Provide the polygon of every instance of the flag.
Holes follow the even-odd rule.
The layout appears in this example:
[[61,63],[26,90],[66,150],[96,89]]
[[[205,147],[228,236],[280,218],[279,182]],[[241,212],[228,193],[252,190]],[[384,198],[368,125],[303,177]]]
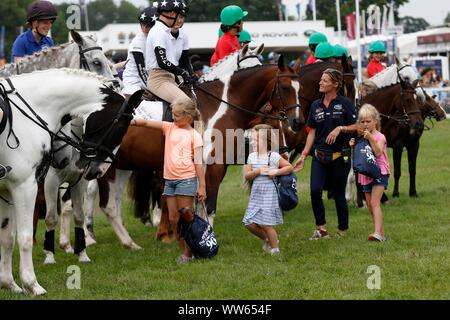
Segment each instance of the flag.
[[5,26],[1,26],[0,29],[0,59],[4,59],[5,57]]
[[297,3],[296,5],[296,9],[298,18],[298,20],[301,20],[301,3]]
[[346,31],[348,39],[353,40],[356,38],[355,25],[355,15],[351,13],[346,15]]

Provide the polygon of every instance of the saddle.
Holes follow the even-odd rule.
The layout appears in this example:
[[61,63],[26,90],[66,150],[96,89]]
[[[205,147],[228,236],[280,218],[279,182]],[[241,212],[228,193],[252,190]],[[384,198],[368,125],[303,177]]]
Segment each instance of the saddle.
[[147,89],[143,93],[142,98],[145,101],[155,101],[162,102],[163,106],[163,112],[162,121],[174,122],[173,121],[172,114],[172,110],[170,104],[166,101],[155,95]]

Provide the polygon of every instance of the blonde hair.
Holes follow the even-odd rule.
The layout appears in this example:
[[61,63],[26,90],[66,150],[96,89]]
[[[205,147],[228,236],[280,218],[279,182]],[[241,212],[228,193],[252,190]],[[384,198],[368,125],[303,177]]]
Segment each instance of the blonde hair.
[[171,105],[172,109],[176,106],[180,106],[183,113],[183,115],[191,117],[193,126],[200,134],[203,134],[203,127],[202,122],[201,115],[194,102],[192,99],[182,98],[178,98],[173,101]]
[[376,129],[380,131],[381,125],[381,123],[380,114],[376,108],[373,105],[365,103],[360,109],[358,113],[358,122],[359,122],[363,119],[369,118],[375,120],[376,122]]
[[326,74],[330,76],[332,82],[338,84],[338,86],[335,91],[339,91],[343,86],[343,75],[341,71],[331,68],[327,68],[324,72],[323,70],[323,74]]
[[364,80],[359,86],[359,90],[363,89],[366,91],[366,95],[368,95],[378,90],[376,83],[371,80]]
[[267,150],[272,152],[272,146],[276,147],[277,149],[278,145],[278,141],[276,141],[276,136],[274,130],[275,128],[270,125],[266,124],[258,124],[252,128],[252,132],[253,131],[259,134],[259,131],[266,131]]

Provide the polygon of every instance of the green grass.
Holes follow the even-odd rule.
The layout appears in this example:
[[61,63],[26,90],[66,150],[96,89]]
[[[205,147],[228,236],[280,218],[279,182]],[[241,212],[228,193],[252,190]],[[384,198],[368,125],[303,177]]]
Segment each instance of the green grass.
[[[78,264],[75,255],[65,255],[61,249],[56,251],[57,265],[43,266],[44,255],[42,251],[43,221],[39,223],[39,244],[33,251],[35,270],[40,284],[49,291],[47,295],[35,299],[449,299],[450,295],[450,232],[450,121],[445,121],[423,135],[417,169],[417,187],[419,198],[407,197],[409,181],[406,154],[403,159],[403,172],[400,189],[401,198],[391,199],[390,204],[383,207],[384,221],[388,241],[384,243],[369,243],[365,238],[373,231],[368,210],[350,207],[350,228],[348,237],[317,241],[307,240],[314,228],[308,185],[310,162],[299,176],[300,206],[285,216],[285,223],[278,227],[282,255],[273,258],[263,253],[260,241],[246,231],[241,222],[249,195],[241,188],[241,167],[230,167],[221,189],[217,215],[214,226],[220,246],[219,256],[207,261],[195,261],[187,265],[178,265],[175,261],[179,253],[177,244],[166,245],[155,240],[156,229],[144,227],[132,214],[129,201],[124,204],[126,226],[136,242],[143,247],[143,251],[133,252],[122,249],[104,216],[98,212],[96,216],[96,232],[98,244],[87,249],[92,260],[91,264]],[[77,263],[81,269],[81,290],[66,289],[67,267]],[[378,265],[381,271],[381,290],[369,290],[366,285],[369,275],[366,271],[370,265]],[[337,223],[334,202],[325,200],[329,232],[335,234]],[[29,297],[0,290],[0,299],[29,299]],[[18,284],[18,251],[16,246],[14,257],[14,275]],[[389,190],[392,194],[393,181],[391,177]],[[389,149],[391,162],[392,167],[392,153]]]

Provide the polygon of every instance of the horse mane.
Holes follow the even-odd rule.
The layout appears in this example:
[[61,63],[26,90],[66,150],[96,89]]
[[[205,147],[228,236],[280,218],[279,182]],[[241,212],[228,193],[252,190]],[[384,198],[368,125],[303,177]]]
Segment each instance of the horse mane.
[[[73,40],[66,43],[44,49],[34,53],[32,55],[28,55],[24,57],[19,61],[17,65],[13,63],[6,64],[0,68],[0,72],[8,71],[13,74],[18,66],[19,70],[30,64],[35,64],[40,62],[45,59],[49,59],[57,54],[58,52],[63,50],[75,43]],[[95,42],[94,38],[91,34],[83,38],[88,38]]]
[[[265,67],[269,66],[273,66],[268,64],[264,64],[266,65],[257,65],[242,69],[239,69],[237,70],[232,74],[233,76],[239,73],[241,73],[245,71],[253,71],[253,69]],[[199,84],[205,84],[210,83],[221,80],[219,79],[211,79],[213,80],[204,81]],[[274,66],[276,66],[277,65],[272,65]]]
[[388,74],[392,73],[392,70],[396,69],[398,65],[393,64],[372,77],[370,80],[376,83],[379,89],[390,86],[397,83],[397,77],[395,81],[395,82],[387,77]]

